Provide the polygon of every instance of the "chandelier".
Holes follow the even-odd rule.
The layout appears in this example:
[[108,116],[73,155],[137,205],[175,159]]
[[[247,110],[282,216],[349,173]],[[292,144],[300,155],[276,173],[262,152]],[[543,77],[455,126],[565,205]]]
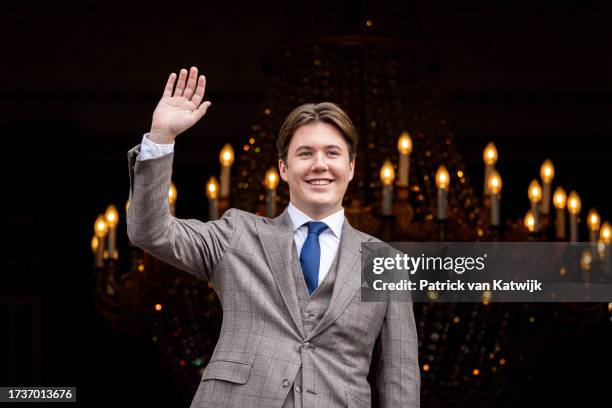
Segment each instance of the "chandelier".
[[[436,86],[433,54],[421,45],[395,38],[349,35],[324,37],[311,42],[294,43],[277,55],[271,86],[242,145],[225,145],[220,153],[220,175],[211,177],[203,188],[208,199],[210,220],[218,219],[227,208],[234,207],[273,218],[289,203],[288,187],[280,182],[274,159],[276,134],[286,114],[294,107],[307,102],[334,101],[348,113],[361,135],[354,178],[344,198],[345,213],[353,227],[386,241],[560,241],[579,242],[583,236],[603,250],[612,240],[612,227],[591,208],[584,219],[579,193],[554,184],[555,168],[549,159],[543,161],[540,174],[525,186],[530,205],[522,219],[503,219],[503,175],[495,168],[499,153],[493,142],[483,147],[484,185],[476,187],[472,183],[441,108],[443,95]],[[534,369],[532,359],[541,347],[612,315],[612,304],[592,303],[570,304],[495,303],[484,300],[478,303],[414,303],[422,378],[421,399],[432,405],[464,407],[478,400],[503,401],[516,397]],[[158,260],[126,242],[125,225],[113,204],[95,220],[93,242],[96,307],[117,328],[148,337],[157,345],[188,403],[193,395],[216,342],[222,319],[221,307],[212,289],[205,283]],[[179,190],[173,183],[167,196],[174,216]]]

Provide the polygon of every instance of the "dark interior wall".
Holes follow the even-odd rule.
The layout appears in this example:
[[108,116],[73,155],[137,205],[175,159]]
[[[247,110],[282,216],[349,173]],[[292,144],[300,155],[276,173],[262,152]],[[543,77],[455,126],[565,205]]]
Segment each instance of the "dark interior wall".
[[[123,2],[61,2],[26,1],[4,5],[0,24],[3,59],[0,69],[0,121],[4,145],[3,168],[8,242],[2,270],[5,280],[0,287],[0,295],[28,295],[40,299],[43,311],[41,375],[45,384],[77,384],[93,396],[103,383],[111,388],[98,400],[111,402],[122,396],[140,404],[177,401],[155,349],[148,342],[114,332],[93,308],[89,242],[94,219],[111,201],[121,207],[128,195],[126,153],[148,129],[151,115],[169,72],[195,64],[208,76],[208,93],[213,104],[205,120],[178,140],[175,171],[183,199],[178,208],[185,216],[205,217],[205,201],[200,191],[209,175],[217,172],[217,153],[225,142],[243,143],[271,79],[267,75],[271,59],[288,39],[287,23],[297,15],[280,2],[199,2],[185,5]],[[511,217],[521,216],[528,206],[526,188],[547,156],[554,160],[560,182],[581,192],[585,209],[595,205],[606,219],[612,219],[609,160],[612,132],[612,66],[609,50],[612,10],[608,2],[563,1],[559,2],[440,2],[416,1],[408,8],[418,14],[405,20],[420,26],[415,32],[437,52],[439,62],[438,83],[447,96],[446,113],[476,186],[480,185],[481,150],[488,141],[496,141],[500,154],[499,167],[504,178],[504,211]],[[594,376],[602,355],[569,353],[571,366]],[[375,28],[398,20],[384,20],[390,9],[378,6],[372,17]],[[598,343],[610,338],[609,328],[596,333]],[[589,345],[589,337],[572,340],[576,348]],[[542,360],[554,367],[555,353]]]

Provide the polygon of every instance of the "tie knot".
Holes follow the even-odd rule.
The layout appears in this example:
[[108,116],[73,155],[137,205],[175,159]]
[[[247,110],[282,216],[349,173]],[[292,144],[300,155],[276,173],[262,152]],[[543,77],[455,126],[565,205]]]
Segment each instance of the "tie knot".
[[325,230],[329,227],[324,222],[320,222],[310,221],[312,222],[307,222],[306,224],[308,228],[308,234],[315,234],[318,236]]

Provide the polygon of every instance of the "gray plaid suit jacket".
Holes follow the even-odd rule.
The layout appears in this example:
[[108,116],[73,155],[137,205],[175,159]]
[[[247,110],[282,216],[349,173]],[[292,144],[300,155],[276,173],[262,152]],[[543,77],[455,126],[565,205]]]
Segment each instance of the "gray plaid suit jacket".
[[[337,275],[328,309],[311,331],[305,334],[290,266],[294,240],[290,219],[286,211],[273,220],[236,209],[229,209],[221,219],[207,223],[192,219],[179,219],[171,216],[167,197],[170,185],[174,153],[143,161],[135,160],[140,148],[140,144],[128,152],[130,183],[130,204],[127,216],[128,237],[132,243],[165,262],[210,282],[219,297],[223,310],[223,320],[220,336],[210,362],[205,370],[191,407],[282,407],[300,367],[303,372],[301,405],[305,407],[370,407],[373,397],[383,407],[419,407],[420,377],[417,355],[418,346],[412,303],[395,301],[360,302],[360,262],[361,242],[376,239],[351,227],[345,218],[340,245]],[[371,384],[367,379],[371,369]]]

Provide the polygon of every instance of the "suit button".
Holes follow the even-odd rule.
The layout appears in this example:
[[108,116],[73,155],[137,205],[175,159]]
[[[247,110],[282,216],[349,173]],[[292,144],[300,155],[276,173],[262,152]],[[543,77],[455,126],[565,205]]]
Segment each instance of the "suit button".
[[303,314],[303,318],[304,320],[308,320],[310,318],[311,314],[308,312],[304,312]]
[[289,386],[289,382],[288,379],[284,379],[282,383],[284,388],[288,387]]
[[306,350],[310,348],[311,346],[310,342],[306,341],[307,342],[304,342],[302,346],[304,350],[305,349]]
[[301,389],[298,385],[297,387],[296,385],[295,390],[297,393],[301,393]]

